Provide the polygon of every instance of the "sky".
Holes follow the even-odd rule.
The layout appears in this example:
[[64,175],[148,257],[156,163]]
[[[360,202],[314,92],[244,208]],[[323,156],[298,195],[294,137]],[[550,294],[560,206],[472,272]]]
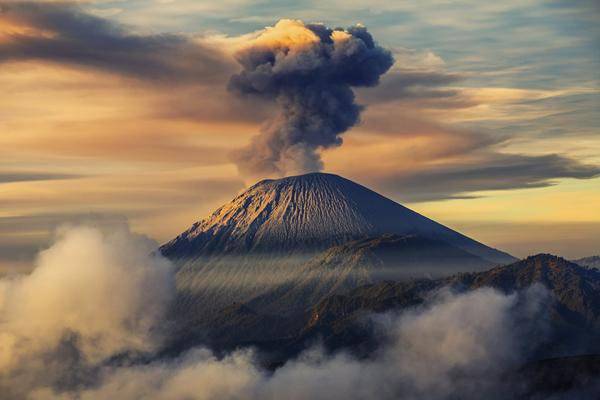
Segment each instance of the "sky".
[[59,225],[89,222],[101,227],[129,222],[133,230],[164,243],[256,181],[241,170],[235,156],[265,130],[279,106],[267,96],[248,96],[231,90],[231,77],[246,69],[248,60],[243,55],[269,28],[317,23],[334,28],[365,27],[380,47],[392,54],[394,63],[382,73],[379,84],[353,85],[357,103],[363,105],[360,121],[338,135],[341,140],[315,150],[323,171],[339,174],[367,186],[423,214],[487,244],[520,256],[545,252],[576,258],[600,253],[600,31],[598,1],[509,0],[500,2],[462,1],[359,1],[141,0],[53,2],[0,2],[0,272],[27,270],[36,251],[47,246]]

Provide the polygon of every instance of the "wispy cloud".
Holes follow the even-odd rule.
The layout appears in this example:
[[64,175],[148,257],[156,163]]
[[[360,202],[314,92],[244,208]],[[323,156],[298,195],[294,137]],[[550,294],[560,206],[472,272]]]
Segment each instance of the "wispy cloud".
[[426,167],[412,173],[386,174],[382,171],[380,175],[374,179],[376,185],[387,192],[396,193],[398,197],[408,202],[460,198],[468,198],[477,196],[476,192],[499,190],[534,188],[546,187],[557,184],[556,180],[562,178],[589,179],[600,176],[600,166],[588,165],[557,154],[538,156],[531,156],[519,154],[508,154],[496,153],[483,155],[480,160],[475,160],[471,163],[451,163],[430,167]]
[[37,60],[92,67],[137,78],[172,84],[175,82],[201,80],[207,83],[228,72],[232,65],[220,50],[188,36],[173,34],[134,34],[104,18],[84,12],[76,4],[60,3],[10,2],[0,8],[1,17],[8,28],[0,41],[0,62],[24,60]]
[[50,173],[44,172],[21,172],[17,171],[13,172],[5,171],[0,171],[0,184],[5,183],[18,182],[33,181],[56,180],[67,179],[71,179],[79,177],[79,175],[69,174]]

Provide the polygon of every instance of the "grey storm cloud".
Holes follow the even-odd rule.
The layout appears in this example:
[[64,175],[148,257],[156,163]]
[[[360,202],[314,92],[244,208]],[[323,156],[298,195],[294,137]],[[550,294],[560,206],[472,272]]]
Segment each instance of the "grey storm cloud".
[[377,85],[381,76],[391,67],[394,61],[389,51],[377,45],[365,27],[356,25],[345,30],[339,28],[331,29],[323,25],[313,25],[291,20],[281,20],[273,27],[266,30],[237,52],[236,57],[242,68],[241,72],[230,77],[229,87],[232,92],[250,96],[273,99],[278,105],[278,114],[265,123],[260,134],[252,139],[251,144],[235,153],[234,158],[242,174],[250,176],[280,176],[321,170],[323,166],[318,150],[341,145],[342,141],[340,135],[359,122],[362,106],[356,103],[353,87],[367,87]]
[[[394,175],[383,176],[376,179],[375,185],[388,191],[394,191],[405,201],[424,201],[476,197],[468,194],[476,191],[517,189],[547,187],[555,184],[555,180],[561,178],[590,179],[600,175],[600,166],[585,164],[573,159],[557,154],[553,154],[538,156],[494,153],[487,155],[485,160],[474,164],[445,165],[437,169],[424,170],[408,176]],[[410,191],[404,190],[410,187]]]
[[28,28],[9,33],[10,40],[0,42],[0,63],[4,62],[24,60],[38,60],[91,67],[141,79],[175,82],[179,81],[200,80],[208,82],[218,76],[226,76],[233,65],[229,60],[225,60],[221,52],[214,48],[195,42],[190,36],[174,34],[131,34],[123,27],[105,19],[87,13],[75,4],[65,3],[11,2],[0,6],[0,19]]

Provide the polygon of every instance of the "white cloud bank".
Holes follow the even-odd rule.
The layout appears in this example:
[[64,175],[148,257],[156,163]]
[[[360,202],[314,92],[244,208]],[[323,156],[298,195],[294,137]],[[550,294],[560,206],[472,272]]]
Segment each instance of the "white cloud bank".
[[39,254],[35,268],[30,275],[0,281],[0,389],[7,397],[12,392],[20,396],[22,388],[55,383],[63,379],[66,371],[60,371],[73,363],[93,366],[117,354],[128,351],[152,351],[160,341],[160,323],[175,291],[174,277],[171,265],[165,258],[151,255],[155,245],[148,239],[131,233],[124,227],[114,232],[104,233],[94,228],[84,227],[70,227],[60,231],[53,246]]

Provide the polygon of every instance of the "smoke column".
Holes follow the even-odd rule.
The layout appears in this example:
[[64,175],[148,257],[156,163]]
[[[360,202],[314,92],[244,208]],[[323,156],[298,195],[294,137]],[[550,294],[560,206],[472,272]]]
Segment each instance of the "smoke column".
[[229,90],[235,93],[271,99],[277,103],[278,112],[275,117],[265,122],[259,135],[255,136],[247,147],[241,149],[234,154],[234,160],[243,175],[255,177],[266,176],[282,176],[322,170],[323,166],[318,150],[341,145],[341,134],[358,122],[363,107],[355,102],[353,87],[377,85],[380,77],[391,67],[394,61],[390,52],[378,46],[364,26],[354,26],[347,29],[331,29],[321,24],[306,24],[297,20],[281,20],[275,26],[266,29],[236,52],[235,57],[242,67],[242,71],[232,76],[229,83]]

